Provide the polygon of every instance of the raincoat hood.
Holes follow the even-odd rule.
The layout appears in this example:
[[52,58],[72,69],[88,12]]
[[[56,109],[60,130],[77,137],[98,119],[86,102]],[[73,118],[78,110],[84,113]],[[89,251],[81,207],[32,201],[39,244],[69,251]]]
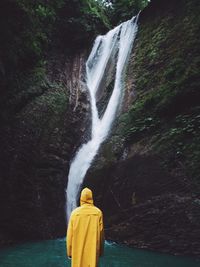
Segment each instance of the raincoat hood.
[[80,205],[87,204],[93,204],[93,198],[92,191],[90,189],[86,188],[84,188],[81,193],[80,201]]

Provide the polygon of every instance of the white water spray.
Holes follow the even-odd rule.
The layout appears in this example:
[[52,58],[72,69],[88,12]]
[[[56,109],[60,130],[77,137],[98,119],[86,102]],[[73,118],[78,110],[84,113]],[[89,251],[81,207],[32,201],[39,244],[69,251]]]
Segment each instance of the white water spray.
[[[135,38],[137,30],[137,21],[138,17],[134,17],[130,20],[123,23],[107,33],[106,35],[97,37],[92,50],[86,63],[86,80],[88,89],[90,94],[92,115],[92,133],[91,140],[81,146],[73,160],[70,167],[68,179],[68,184],[66,192],[67,204],[67,218],[69,219],[71,212],[76,206],[77,200],[77,196],[86,173],[90,166],[102,142],[104,141],[108,134],[115,116],[122,95],[124,72],[132,47],[133,42]],[[96,93],[98,92],[102,80],[106,74],[105,70],[109,60],[113,55],[117,55],[117,59],[116,68],[114,88],[104,113],[101,119],[99,117],[98,110],[96,104]]]

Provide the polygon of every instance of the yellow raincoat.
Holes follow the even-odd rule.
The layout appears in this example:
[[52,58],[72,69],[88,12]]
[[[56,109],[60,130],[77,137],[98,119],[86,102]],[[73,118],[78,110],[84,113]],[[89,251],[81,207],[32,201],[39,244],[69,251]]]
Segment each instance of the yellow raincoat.
[[104,240],[103,219],[101,210],[94,206],[93,203],[92,191],[88,188],[82,189],[80,201],[81,206],[75,209],[72,213],[69,222],[67,232],[67,239],[66,237],[67,245],[67,255],[72,258],[72,267],[97,267],[98,263],[98,259],[103,253],[104,244]]

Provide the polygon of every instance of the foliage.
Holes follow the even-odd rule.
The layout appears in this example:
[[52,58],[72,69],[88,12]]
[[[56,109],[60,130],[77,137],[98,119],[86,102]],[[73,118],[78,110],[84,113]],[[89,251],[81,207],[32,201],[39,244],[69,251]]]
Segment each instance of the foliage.
[[17,70],[20,72],[28,68],[32,68],[40,60],[45,58],[49,49],[56,46],[64,48],[62,49],[69,50],[77,46],[82,47],[90,42],[93,35],[109,26],[109,23],[104,11],[105,7],[94,0],[81,1],[71,0],[51,0],[47,1],[43,0],[34,1],[28,0],[2,0],[0,4],[0,29],[1,33],[0,54],[1,63],[8,74],[13,73]]
[[84,49],[92,42],[95,35],[106,30],[110,26],[105,11],[105,6],[101,3],[94,0],[83,0],[79,1],[75,0],[40,0],[36,1],[28,0],[2,0],[0,3],[0,30],[1,34],[0,49],[0,85],[2,89],[1,105],[3,110],[8,107],[8,100],[16,98],[22,99],[13,102],[21,102],[20,106],[25,104],[27,99],[35,95],[40,94],[40,86],[38,86],[38,92],[30,93],[32,86],[36,88],[38,84],[35,79],[41,75],[41,80],[45,78],[44,71],[47,58],[50,53],[58,53],[71,54],[79,49]]
[[107,27],[111,27],[108,17],[106,15],[106,8],[101,1],[87,0],[83,2],[83,6],[82,6],[81,10],[84,14],[98,18],[98,19],[103,21],[103,25],[104,23]]
[[118,24],[118,23],[126,20],[131,18],[134,14],[135,15],[147,5],[149,1],[147,0],[111,0],[106,2],[110,3],[110,11],[111,19],[113,24]]
[[199,5],[196,5],[195,1],[183,0],[179,10],[173,9],[173,14],[161,12],[159,17],[152,17],[143,22],[138,33],[138,39],[135,56],[131,68],[131,75],[133,76],[137,92],[137,99],[133,102],[129,111],[121,117],[122,133],[129,145],[139,142],[148,142],[148,146],[152,148],[152,153],[159,154],[165,167],[171,171],[175,168],[182,168],[186,176],[194,180],[200,184],[200,172],[198,160],[200,156],[200,149],[199,145],[200,137],[200,115],[199,102],[200,96],[199,85],[200,41],[197,37],[200,24],[200,20],[197,15],[199,11]]
[[75,1],[66,0],[65,4],[59,13],[59,18],[57,26],[58,31],[57,32],[59,42],[63,43],[65,50],[68,46],[72,51],[72,48],[76,50],[87,46],[89,42],[93,39],[93,36],[105,31],[106,30],[111,27],[108,19],[106,15],[106,7],[99,2],[94,0],[87,0]]
[[199,166],[200,148],[200,108],[198,107],[191,110],[190,114],[183,114],[176,116],[174,120],[171,123],[169,128],[163,129],[161,133],[156,136],[153,143],[153,147],[157,152],[166,154],[165,155],[164,165],[169,169],[174,167],[177,163],[183,165],[187,176],[196,183],[200,184],[200,170]]
[[56,12],[63,5],[63,0],[54,1],[52,0],[48,1],[48,5],[44,0],[37,1],[23,0],[14,0],[16,1],[8,0],[9,1],[3,0],[0,5],[0,19],[1,39],[2,41],[0,46],[1,52],[1,59],[7,71],[14,72],[16,68],[20,71],[31,67],[38,62],[38,60],[45,56],[45,51],[51,40],[51,36],[57,16]]

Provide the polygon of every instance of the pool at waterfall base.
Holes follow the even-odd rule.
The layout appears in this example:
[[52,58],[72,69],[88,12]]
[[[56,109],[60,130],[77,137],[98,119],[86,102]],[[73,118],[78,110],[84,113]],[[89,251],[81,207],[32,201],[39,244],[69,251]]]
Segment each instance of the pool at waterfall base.
[[[14,246],[0,250],[0,267],[70,267],[70,260],[66,256],[65,238],[62,239],[52,240],[30,243],[23,244]],[[105,245],[105,249],[104,256],[100,258],[99,267],[200,267],[200,259],[190,257],[180,256],[174,256],[162,253],[151,252],[146,250],[138,249],[133,249],[123,245],[121,245],[106,241]]]

